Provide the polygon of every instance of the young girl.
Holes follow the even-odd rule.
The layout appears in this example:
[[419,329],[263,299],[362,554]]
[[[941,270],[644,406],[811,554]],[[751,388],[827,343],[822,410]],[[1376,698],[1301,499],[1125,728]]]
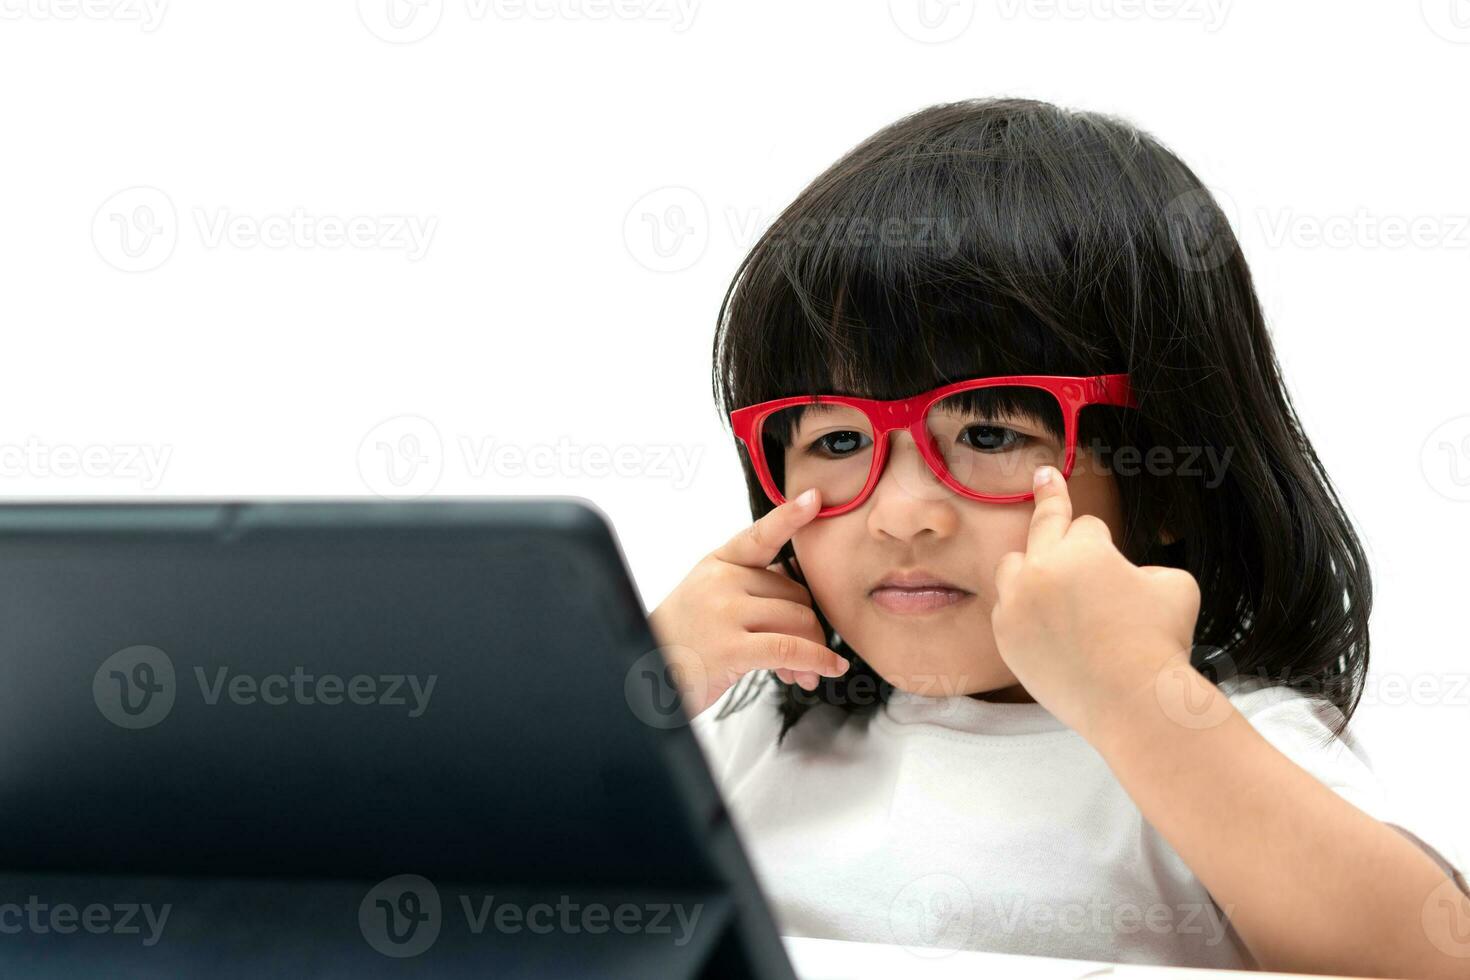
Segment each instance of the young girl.
[[1369,648],[1370,578],[1363,551],[1287,396],[1248,268],[1219,209],[1193,172],[1154,139],[1118,119],[1017,98],[938,104],[881,129],[822,174],[774,221],[742,264],[724,301],[715,346],[716,394],[737,435],[755,523],[706,556],[650,617],[783,934],[900,944],[930,952],[964,948],[1113,961],[1401,977],[1470,977],[1470,889],[1456,864],[1401,824],[1346,725],[1362,693]]

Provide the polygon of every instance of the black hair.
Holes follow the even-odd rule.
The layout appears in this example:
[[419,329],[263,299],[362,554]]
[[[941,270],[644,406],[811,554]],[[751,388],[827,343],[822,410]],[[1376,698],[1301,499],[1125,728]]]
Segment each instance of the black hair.
[[[1257,675],[1333,703],[1341,714],[1331,734],[1340,735],[1360,699],[1368,662],[1371,582],[1364,552],[1285,389],[1249,269],[1218,203],[1190,168],[1157,140],[1118,117],[1019,98],[984,98],[937,104],[905,116],[864,140],[811,182],[762,234],[740,265],[722,301],[714,344],[713,393],[722,413],[771,398],[814,392],[897,399],[969,376],[1006,374],[1129,375],[1138,407],[1088,406],[1079,414],[1079,448],[1105,446],[1116,459],[1146,460],[1154,447],[1166,447],[1175,466],[1113,466],[1124,520],[1120,549],[1131,562],[1184,568],[1196,578],[1202,594],[1191,661],[1217,684],[1232,675]],[[842,678],[824,678],[815,693],[781,684],[782,737],[815,702],[868,712],[892,691],[815,609],[830,646],[852,662]],[[742,445],[732,437],[744,469],[753,519],[772,510]],[[806,584],[789,542],[777,559],[792,578]],[[1188,464],[1189,457],[1224,460],[1223,471]]]

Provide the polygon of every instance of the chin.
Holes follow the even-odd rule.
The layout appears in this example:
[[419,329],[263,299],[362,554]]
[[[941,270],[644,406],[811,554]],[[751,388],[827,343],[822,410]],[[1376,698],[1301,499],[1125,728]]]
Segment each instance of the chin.
[[1015,685],[1017,681],[1004,669],[977,667],[974,663],[962,664],[902,664],[882,665],[867,659],[868,664],[883,680],[902,691],[932,697],[962,696],[998,690]]

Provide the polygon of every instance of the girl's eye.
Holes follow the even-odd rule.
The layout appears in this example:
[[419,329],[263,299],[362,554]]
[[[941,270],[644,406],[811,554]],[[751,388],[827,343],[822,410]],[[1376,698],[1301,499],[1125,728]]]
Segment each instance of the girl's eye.
[[831,458],[841,458],[852,454],[871,444],[871,438],[865,433],[852,430],[840,430],[824,434],[816,438],[807,451],[814,455],[825,455]]
[[1031,441],[1031,437],[1007,428],[991,425],[970,425],[960,432],[960,442],[967,446],[981,452],[991,453],[1000,452],[1020,447]]

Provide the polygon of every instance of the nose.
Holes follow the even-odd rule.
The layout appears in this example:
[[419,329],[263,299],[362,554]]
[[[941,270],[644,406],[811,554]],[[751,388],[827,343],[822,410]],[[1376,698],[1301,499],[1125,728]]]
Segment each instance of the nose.
[[928,467],[909,431],[897,431],[891,434],[884,468],[867,504],[869,530],[875,537],[907,540],[927,532],[938,539],[955,534],[959,518],[954,495]]

